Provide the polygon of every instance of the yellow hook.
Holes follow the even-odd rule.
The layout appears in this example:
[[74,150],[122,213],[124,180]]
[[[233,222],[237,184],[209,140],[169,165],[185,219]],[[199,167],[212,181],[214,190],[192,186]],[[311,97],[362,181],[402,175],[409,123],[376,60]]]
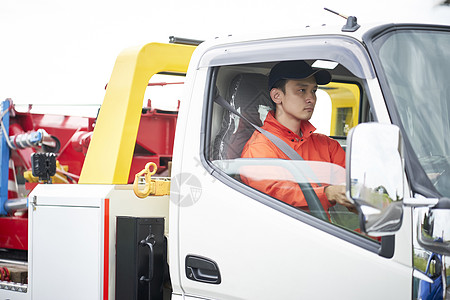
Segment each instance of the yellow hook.
[[[148,163],[147,163],[144,169],[135,175],[135,179],[133,185],[133,189],[136,196],[140,198],[144,198],[148,196],[151,192],[153,188],[154,191],[155,187],[151,185],[156,184],[151,181],[151,175],[155,174],[157,170],[157,166],[154,162],[150,162]],[[139,179],[139,178],[144,175],[145,181],[145,185],[143,191],[139,190],[139,185],[138,187]],[[150,167],[153,167],[152,171],[150,173]]]

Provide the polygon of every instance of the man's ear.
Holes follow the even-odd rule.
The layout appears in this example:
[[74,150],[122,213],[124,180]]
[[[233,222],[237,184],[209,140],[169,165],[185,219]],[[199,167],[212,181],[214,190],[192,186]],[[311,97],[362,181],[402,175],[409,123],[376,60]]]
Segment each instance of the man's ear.
[[272,88],[270,92],[270,96],[273,102],[280,105],[282,97],[283,94],[281,90],[277,88]]

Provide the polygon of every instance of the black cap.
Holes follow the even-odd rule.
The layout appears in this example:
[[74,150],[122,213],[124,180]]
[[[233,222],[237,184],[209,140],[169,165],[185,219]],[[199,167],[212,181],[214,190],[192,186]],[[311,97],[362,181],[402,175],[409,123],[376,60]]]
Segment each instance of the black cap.
[[284,61],[277,64],[273,67],[269,75],[268,85],[270,91],[276,82],[283,79],[304,79],[314,75],[316,80],[317,84],[322,85],[328,84],[331,80],[331,75],[328,71],[324,70],[313,70],[309,64],[302,60],[296,61]]

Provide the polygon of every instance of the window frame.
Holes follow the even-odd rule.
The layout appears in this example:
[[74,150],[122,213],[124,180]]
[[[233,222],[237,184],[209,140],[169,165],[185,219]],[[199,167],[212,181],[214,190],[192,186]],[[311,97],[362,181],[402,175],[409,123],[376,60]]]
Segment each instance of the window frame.
[[[204,95],[202,116],[201,131],[200,160],[203,166],[215,179],[244,195],[285,215],[295,219],[338,238],[374,253],[379,253],[382,248],[380,243],[329,222],[321,220],[304,211],[302,211],[251,187],[231,177],[214,165],[209,159],[211,144],[212,120],[215,91],[215,84],[219,67],[228,65],[219,65],[217,61],[205,54],[208,58],[210,62],[216,62],[207,66],[203,65],[203,67],[208,67],[207,76],[207,82]],[[361,90],[360,101],[362,101],[364,88],[360,87]],[[371,101],[370,96],[368,100],[370,105]],[[270,59],[264,59],[269,63]],[[362,118],[360,113],[358,119]],[[365,86],[365,80],[362,85]],[[245,63],[252,63],[253,61]],[[302,59],[301,57],[296,59]]]

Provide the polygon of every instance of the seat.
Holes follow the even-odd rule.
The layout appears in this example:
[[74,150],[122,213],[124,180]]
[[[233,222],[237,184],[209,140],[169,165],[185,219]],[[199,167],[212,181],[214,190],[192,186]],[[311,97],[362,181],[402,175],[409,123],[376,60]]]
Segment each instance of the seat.
[[[268,112],[274,108],[274,104],[271,100],[267,86],[267,77],[261,74],[253,73],[244,73],[237,76],[233,79],[225,97],[226,101],[252,123],[258,126],[262,126]],[[219,130],[214,140],[212,152],[212,160],[222,160],[238,158],[240,157],[244,146],[255,130],[253,127],[230,111],[225,110],[223,114],[221,125]]]

